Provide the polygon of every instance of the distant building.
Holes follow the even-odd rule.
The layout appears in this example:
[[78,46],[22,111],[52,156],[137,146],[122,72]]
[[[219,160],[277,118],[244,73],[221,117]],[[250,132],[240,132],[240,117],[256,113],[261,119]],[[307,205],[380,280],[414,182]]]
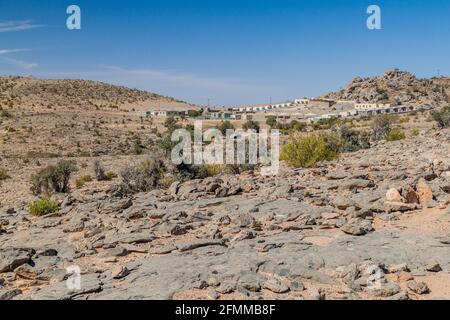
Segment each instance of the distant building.
[[390,108],[391,106],[390,104],[386,104],[368,103],[356,103],[353,107],[357,110],[368,110],[385,109]]
[[184,116],[188,116],[192,114],[192,113],[197,110],[189,109],[185,109],[187,110],[165,110],[149,111],[145,111],[141,113],[143,116],[152,117],[175,117],[180,116],[178,117]]
[[296,99],[294,100],[294,104],[299,105],[308,105],[310,101],[310,99],[304,98],[300,99]]
[[[416,110],[417,109],[413,106],[395,106],[391,107],[392,106],[388,105],[389,107],[384,107],[375,109],[357,110],[356,110],[358,115],[361,116],[371,116],[385,114],[395,114],[409,112]],[[382,105],[380,106],[384,106],[386,105]]]
[[294,102],[287,102],[270,104],[268,105],[245,106],[238,108],[239,112],[256,112],[267,111],[276,109],[287,108],[294,106]]
[[226,111],[212,111],[207,115],[205,115],[206,118],[210,120],[239,120],[243,117],[239,114],[234,113],[236,112]]

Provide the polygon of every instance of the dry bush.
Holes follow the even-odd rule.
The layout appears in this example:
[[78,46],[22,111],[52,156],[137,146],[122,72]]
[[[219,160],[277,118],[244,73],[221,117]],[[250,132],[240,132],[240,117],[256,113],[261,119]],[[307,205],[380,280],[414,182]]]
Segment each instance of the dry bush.
[[167,181],[167,176],[176,175],[176,168],[165,155],[162,151],[157,151],[138,164],[137,165],[129,166],[122,170],[120,173],[122,180],[120,187],[121,192],[127,194],[129,193],[144,192],[163,187],[164,185],[163,181]]
[[433,119],[436,121],[440,129],[441,128],[446,128],[450,127],[450,105],[448,106],[447,106],[438,111],[434,111],[432,114]]
[[32,176],[32,189],[33,194],[37,195],[46,192],[54,191],[55,192],[67,193],[69,190],[69,183],[70,177],[72,173],[77,171],[76,163],[73,161],[65,160],[61,160],[55,165],[51,165],[41,170],[36,174]]

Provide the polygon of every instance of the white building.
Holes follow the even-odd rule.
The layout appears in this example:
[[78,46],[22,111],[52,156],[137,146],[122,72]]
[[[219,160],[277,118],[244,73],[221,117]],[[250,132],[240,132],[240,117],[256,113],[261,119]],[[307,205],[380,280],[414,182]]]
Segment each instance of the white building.
[[357,110],[372,110],[383,109],[387,109],[391,107],[391,105],[390,104],[386,104],[368,103],[356,103],[353,107]]
[[294,102],[296,105],[308,105],[310,101],[310,99],[304,98],[300,99],[295,99]]
[[290,102],[285,102],[283,103],[278,103],[266,105],[260,105],[252,106],[240,107],[238,108],[239,112],[257,112],[271,110],[275,109],[288,108],[294,106],[294,103]]

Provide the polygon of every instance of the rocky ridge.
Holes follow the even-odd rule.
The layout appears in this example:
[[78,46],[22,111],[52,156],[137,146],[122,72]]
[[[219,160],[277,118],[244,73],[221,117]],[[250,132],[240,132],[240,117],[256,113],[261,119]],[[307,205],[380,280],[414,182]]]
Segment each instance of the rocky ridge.
[[356,101],[362,103],[389,103],[394,105],[401,104],[428,105],[435,106],[439,106],[450,102],[450,96],[448,95],[450,86],[447,78],[418,79],[414,74],[396,69],[385,72],[383,75],[365,78],[357,77],[350,82],[347,87],[340,91],[327,94],[324,98],[339,100],[347,100]]

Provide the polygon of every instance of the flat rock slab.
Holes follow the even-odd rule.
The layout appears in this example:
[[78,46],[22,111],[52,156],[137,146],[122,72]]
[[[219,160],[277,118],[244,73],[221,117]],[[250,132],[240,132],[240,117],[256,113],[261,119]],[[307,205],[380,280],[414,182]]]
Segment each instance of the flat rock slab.
[[96,274],[89,274],[87,275],[80,275],[80,287],[75,289],[72,285],[76,283],[73,278],[45,287],[41,289],[31,296],[33,300],[70,300],[75,298],[79,296],[101,292],[102,288],[102,284],[100,280]]
[[35,250],[31,249],[23,248],[10,248],[8,249],[0,249],[0,273],[9,272],[14,271],[18,267],[29,262],[30,262],[31,257],[35,254]]
[[179,243],[175,244],[175,245],[180,252],[182,252],[196,249],[201,247],[212,246],[223,246],[225,241],[221,240],[197,240],[195,241],[184,243]]

